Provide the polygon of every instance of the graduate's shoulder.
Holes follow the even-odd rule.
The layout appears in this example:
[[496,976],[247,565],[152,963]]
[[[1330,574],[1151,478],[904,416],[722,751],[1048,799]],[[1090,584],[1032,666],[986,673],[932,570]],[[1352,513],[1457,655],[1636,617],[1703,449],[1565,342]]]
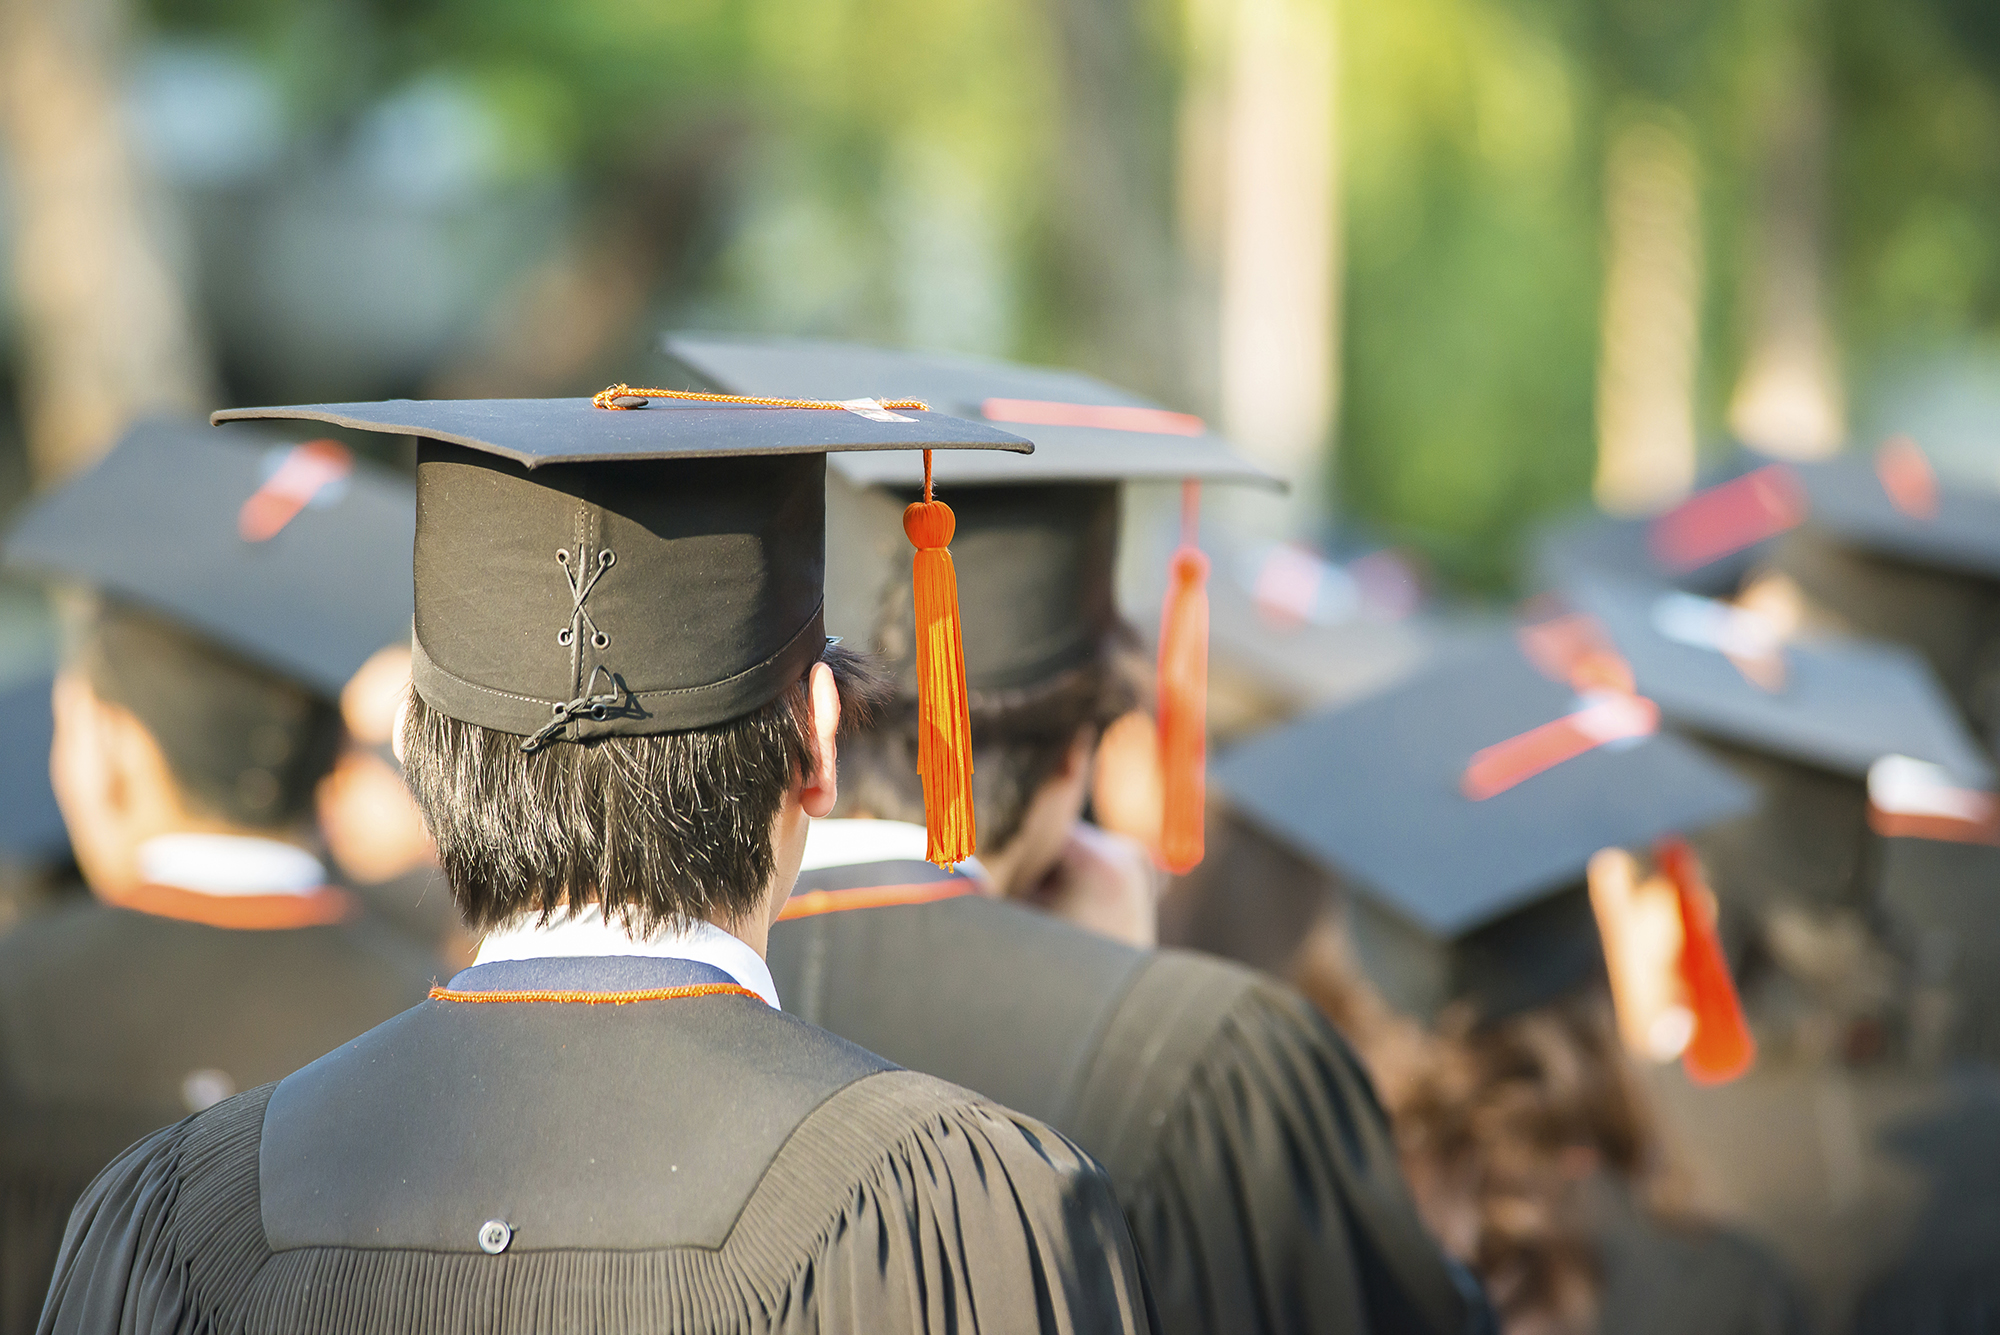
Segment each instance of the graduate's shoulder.
[[1071,1131],[1107,1164],[1122,1183],[1155,1170],[1172,1131],[1189,1121],[1236,1115],[1249,1102],[1284,1120],[1345,1129],[1364,1123],[1376,1129],[1386,1122],[1368,1077],[1349,1045],[1317,1009],[1296,990],[1260,971],[1197,952],[1166,948],[1148,953],[1105,1024]]

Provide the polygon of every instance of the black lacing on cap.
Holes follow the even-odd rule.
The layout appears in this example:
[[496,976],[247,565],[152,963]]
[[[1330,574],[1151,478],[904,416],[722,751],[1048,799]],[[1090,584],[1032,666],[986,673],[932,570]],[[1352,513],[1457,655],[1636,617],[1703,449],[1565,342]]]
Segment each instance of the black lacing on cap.
[[595,624],[585,604],[599,579],[616,561],[615,553],[607,548],[599,551],[597,562],[586,572],[582,570],[585,548],[579,545],[576,568],[572,566],[570,552],[559,548],[554,557],[562,567],[573,598],[571,624],[557,633],[557,642],[565,647],[572,646],[586,625],[591,633],[591,644],[600,650],[609,646],[609,638]]
[[[627,692],[620,682],[602,664],[593,666],[583,694],[568,701],[553,704],[551,720],[521,742],[520,749],[525,752],[533,752],[558,735],[576,717],[585,716],[601,722],[627,707]],[[603,693],[591,693],[600,674],[613,689]]]

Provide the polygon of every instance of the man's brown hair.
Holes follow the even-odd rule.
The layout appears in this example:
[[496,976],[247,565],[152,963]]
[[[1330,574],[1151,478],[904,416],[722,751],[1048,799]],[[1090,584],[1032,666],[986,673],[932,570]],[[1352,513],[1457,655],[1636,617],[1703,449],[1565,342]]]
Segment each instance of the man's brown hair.
[[[404,718],[404,768],[467,926],[482,930],[528,915],[547,917],[598,903],[608,918],[624,918],[639,931],[711,918],[740,919],[758,908],[775,864],[771,829],[788,790],[817,757],[808,704],[809,677],[803,677],[782,695],[754,712],[716,727],[644,736],[612,736],[523,750],[518,736],[462,722],[429,707],[412,691]],[[843,728],[864,722],[882,688],[867,658],[832,645],[821,659],[832,669],[841,700]]]
[[158,744],[185,804],[199,811],[251,829],[282,830],[307,816],[318,781],[332,768],[342,736],[338,707],[299,684],[255,664],[178,625],[114,600],[96,599],[78,610],[67,659],[100,699],[131,711]]

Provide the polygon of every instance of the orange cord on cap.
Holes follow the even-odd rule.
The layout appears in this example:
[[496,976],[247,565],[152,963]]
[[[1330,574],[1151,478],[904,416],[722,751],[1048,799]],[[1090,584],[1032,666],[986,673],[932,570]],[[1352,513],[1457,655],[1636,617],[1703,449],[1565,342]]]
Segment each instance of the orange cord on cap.
[[1158,683],[1158,732],[1162,771],[1163,810],[1158,859],[1166,869],[1177,874],[1193,869],[1204,857],[1205,760],[1209,609],[1206,586],[1210,563],[1198,546],[1199,483],[1184,482],[1181,543],[1172,557],[1159,646]]
[[[615,384],[593,395],[592,407],[620,411],[628,410],[632,405],[617,403],[617,399],[666,399],[798,409],[847,410],[850,405],[834,401],[743,396],[715,393],[632,387],[622,384]],[[880,408],[928,411],[930,406],[924,401],[913,399],[876,400]]]
[[931,450],[924,450],[924,499],[905,508],[903,529],[916,549],[913,565],[914,618],[919,699],[919,771],[924,793],[928,861],[945,868],[967,859],[976,853],[976,829],[971,781],[973,764],[965,667],[955,570],[948,547],[955,530],[955,517],[949,506],[933,498]]
[[1693,851],[1684,840],[1675,837],[1661,842],[1655,852],[1658,865],[1675,887],[1684,932],[1680,968],[1694,1022],[1694,1031],[1682,1055],[1683,1068],[1691,1079],[1700,1084],[1722,1084],[1745,1074],[1755,1062],[1756,1044],[1745,1017],[1713,919],[1712,902]]

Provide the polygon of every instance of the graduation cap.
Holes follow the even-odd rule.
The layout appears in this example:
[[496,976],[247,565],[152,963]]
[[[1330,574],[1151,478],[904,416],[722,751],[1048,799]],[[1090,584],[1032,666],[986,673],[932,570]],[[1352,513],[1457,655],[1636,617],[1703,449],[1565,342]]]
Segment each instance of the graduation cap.
[[1856,904],[1878,890],[1879,861],[1870,830],[1866,781],[1875,762],[1892,755],[1930,764],[1961,788],[1991,788],[1993,771],[1920,656],[1897,645],[1832,637],[1784,642],[1744,610],[1652,586],[1603,581],[1577,588],[1575,600],[1628,661],[1637,689],[1657,702],[1668,721],[1700,737],[1763,792],[1757,814],[1711,831],[1701,846],[1732,896],[1753,914],[1778,903]]
[[1907,643],[1923,652],[1959,705],[1991,743],[2000,738],[2000,491],[1940,479],[1915,441],[1899,436],[1866,455],[1851,455],[1800,468],[1811,502],[1812,520],[1778,547],[1777,564],[1817,606],[1860,634]]
[[1920,566],[2000,581],[2000,492],[1941,481],[1916,441],[1899,435],[1867,455],[1851,455],[1799,467],[1810,505],[1811,524],[1854,546]]
[[[753,399],[616,386],[590,399],[407,401],[238,409],[215,414],[214,420],[301,419],[418,438],[413,685],[427,705],[461,721],[522,737],[524,751],[558,742],[712,727],[757,710],[794,684],[824,652],[825,463],[829,452],[994,450],[1026,453],[1034,447],[1018,436],[930,411],[917,401]],[[973,855],[963,676],[951,556],[952,512],[926,495],[905,512],[904,528],[915,545],[924,747],[920,753],[933,860],[949,864]]]
[[[1993,769],[1957,716],[1922,658],[1899,645],[1832,637],[1783,642],[1769,624],[1742,608],[1654,586],[1604,579],[1574,585],[1573,602],[1597,622],[1629,664],[1638,690],[1657,702],[1667,719],[1692,731],[1859,781],[1885,755],[1903,755],[1942,766],[1968,787],[1989,787]],[[1771,655],[1778,658],[1775,673],[1760,682],[1754,663]]]
[[1994,912],[2000,891],[2000,797],[1989,791],[1965,788],[1943,767],[1904,756],[1886,756],[1871,767],[1867,780],[1869,826],[1880,839],[1877,898],[1890,933],[1913,963],[1918,987],[1941,990],[1953,999],[1945,1041],[1953,1051],[1991,1060],[2000,1055],[2000,913]]
[[1230,751],[1216,768],[1217,785],[1242,817],[1338,877],[1348,887],[1357,952],[1393,1005],[1423,1017],[1458,999],[1492,1020],[1552,1000],[1598,973],[1603,953],[1584,884],[1588,861],[1603,848],[1636,846],[1737,815],[1751,807],[1753,791],[1686,741],[1657,731],[1657,712],[1642,696],[1594,687],[1584,694],[1533,664],[1512,637],[1488,634],[1379,695],[1272,730]]
[[[960,593],[976,614],[967,618],[966,664],[972,691],[1004,691],[1038,683],[1092,658],[1116,619],[1113,579],[1122,482],[1177,480],[1184,485],[1181,545],[1173,556],[1160,645],[1159,735],[1165,795],[1159,858],[1170,870],[1185,871],[1201,860],[1207,652],[1207,561],[1196,543],[1198,483],[1213,481],[1280,487],[1284,484],[1244,459],[1193,415],[1175,412],[1080,373],[944,354],[895,351],[848,343],[670,334],[662,344],[669,357],[700,383],[736,393],[765,394],[791,384],[834,397],[886,385],[971,417],[1033,432],[1038,451],[1029,459],[966,455],[940,461],[936,476],[957,505],[959,546],[966,557]],[[921,480],[911,461],[884,455],[837,458],[835,468],[851,486],[910,489]]]
[[33,504],[6,540],[7,565],[46,578],[77,582],[153,612],[331,700],[371,653],[408,635],[412,606],[406,565],[416,513],[409,481],[361,459],[331,440],[307,441],[249,432],[227,437],[197,423],[155,418],[135,425],[101,461]]
[[49,755],[54,736],[51,706],[52,677],[44,671],[0,692],[0,728],[10,743],[0,754],[0,859],[22,866],[48,865],[68,857],[68,834],[50,784]]
[[1654,581],[1700,593],[1731,594],[1755,564],[1769,556],[1774,540],[1797,527],[1806,517],[1809,503],[1805,487],[1794,467],[1740,451],[1727,463],[1705,475],[1695,493],[1659,515],[1646,518],[1622,518],[1593,511],[1556,522],[1541,530],[1533,539],[1532,578],[1539,587],[1559,590],[1579,578],[1606,575]]

